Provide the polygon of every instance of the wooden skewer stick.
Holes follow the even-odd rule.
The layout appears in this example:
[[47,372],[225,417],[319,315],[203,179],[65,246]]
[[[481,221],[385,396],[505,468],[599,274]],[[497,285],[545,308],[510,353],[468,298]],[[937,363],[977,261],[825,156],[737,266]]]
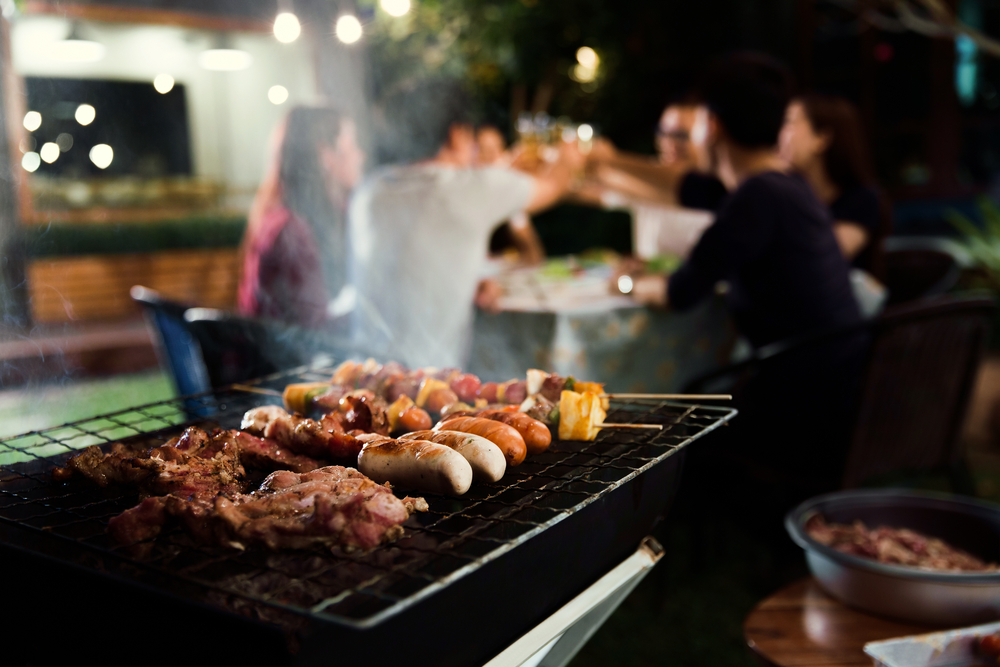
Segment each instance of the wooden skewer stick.
[[595,424],[597,428],[621,428],[644,429],[653,429],[660,430],[664,429],[663,425],[655,424],[628,424],[606,423]]
[[605,398],[634,399],[653,399],[676,400],[732,400],[732,395],[728,394],[654,394],[632,393],[610,393],[606,394],[601,394],[600,397]]
[[283,396],[282,392],[271,389],[251,386],[242,384],[232,384],[229,388],[236,390],[270,396],[282,397]]

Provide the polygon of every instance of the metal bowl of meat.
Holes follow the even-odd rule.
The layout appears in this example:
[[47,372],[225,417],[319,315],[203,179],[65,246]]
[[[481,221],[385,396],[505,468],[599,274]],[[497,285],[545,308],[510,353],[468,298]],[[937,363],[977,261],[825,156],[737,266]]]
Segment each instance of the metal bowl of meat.
[[853,490],[822,495],[804,502],[786,515],[785,525],[792,539],[803,548],[812,574],[829,594],[852,607],[904,621],[943,626],[967,625],[1000,619],[1000,506],[956,496],[901,490]]

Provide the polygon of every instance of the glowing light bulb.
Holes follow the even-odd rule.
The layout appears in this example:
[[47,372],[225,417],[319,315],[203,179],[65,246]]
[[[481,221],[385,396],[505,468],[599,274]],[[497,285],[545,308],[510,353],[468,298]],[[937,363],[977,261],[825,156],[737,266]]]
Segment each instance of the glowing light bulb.
[[106,144],[98,144],[91,148],[89,155],[90,160],[100,169],[105,169],[112,163],[114,155],[112,147]]
[[247,69],[253,62],[252,56],[248,53],[244,51],[236,49],[211,49],[199,53],[199,65],[204,69],[214,71],[236,71]]
[[59,146],[53,142],[47,142],[40,148],[40,158],[45,162],[50,164],[55,162],[59,157],[61,152]]
[[153,81],[154,89],[161,94],[165,94],[171,91],[175,84],[175,79],[170,74],[162,73],[156,76]]
[[285,87],[280,85],[275,85],[270,88],[268,92],[268,98],[271,103],[275,105],[281,105],[289,98],[289,92]]
[[594,131],[592,126],[588,124],[581,124],[577,129],[577,136],[579,140],[584,142],[591,141],[594,135]]
[[80,104],[77,108],[74,115],[75,118],[78,123],[84,126],[88,125],[94,121],[96,117],[96,111],[94,107],[88,104]]
[[362,37],[363,31],[361,24],[355,16],[348,14],[338,17],[335,27],[335,33],[337,38],[343,43],[348,44],[352,44],[356,42]]
[[628,294],[632,292],[633,286],[633,281],[631,277],[627,275],[623,275],[618,278],[617,284],[619,291],[623,294]]
[[104,58],[106,49],[103,44],[89,40],[75,39],[66,39],[50,44],[45,54],[51,59],[63,62],[82,63],[97,62]]
[[380,0],[380,5],[385,12],[394,17],[400,17],[408,13],[411,8],[411,0]]
[[23,127],[30,132],[37,130],[40,126],[42,122],[42,117],[40,113],[36,111],[28,111],[23,118]]
[[296,14],[289,12],[281,12],[276,17],[273,28],[274,35],[278,41],[287,44],[295,41],[301,35],[301,26]]
[[24,170],[30,173],[35,172],[39,167],[41,163],[41,159],[38,153],[34,152],[28,152],[23,155],[21,165]]
[[594,49],[590,47],[585,46],[578,49],[576,53],[576,57],[579,64],[588,69],[595,69],[599,66],[600,58]]

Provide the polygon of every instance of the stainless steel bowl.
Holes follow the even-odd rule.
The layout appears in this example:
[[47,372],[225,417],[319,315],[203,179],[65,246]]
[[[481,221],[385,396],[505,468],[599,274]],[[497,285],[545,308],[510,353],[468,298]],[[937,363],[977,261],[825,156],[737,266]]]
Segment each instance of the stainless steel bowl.
[[873,560],[840,552],[815,541],[804,530],[805,523],[816,514],[821,514],[830,522],[849,523],[859,519],[872,528],[879,525],[908,528],[942,540],[988,561],[1000,563],[1000,506],[950,495],[898,490],[854,490],[822,495],[804,502],[786,515],[785,526],[792,539],[804,549],[811,572],[826,591],[846,604],[863,610],[909,622],[946,626],[976,624],[1000,618],[1000,573],[954,573],[883,564]]

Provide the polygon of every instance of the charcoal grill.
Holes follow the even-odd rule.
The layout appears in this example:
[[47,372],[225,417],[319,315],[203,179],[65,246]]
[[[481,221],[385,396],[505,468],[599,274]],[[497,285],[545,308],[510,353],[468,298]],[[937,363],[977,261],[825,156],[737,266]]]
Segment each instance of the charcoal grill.
[[113,544],[104,533],[109,519],[138,502],[134,491],[96,488],[86,480],[55,483],[50,472],[83,447],[125,441],[157,446],[192,424],[236,429],[245,410],[279,401],[261,392],[294,382],[326,380],[333,369],[313,366],[270,376],[249,384],[133,408],[0,441],[0,560],[4,565],[3,633],[19,640],[8,644],[8,659],[39,665],[69,656],[153,662],[249,659],[258,664],[330,664],[358,660],[393,661],[413,665],[481,665],[633,552],[674,497],[685,446],[731,419],[735,410],[658,401],[615,401],[607,418],[610,422],[663,424],[663,430],[604,430],[595,442],[555,441],[549,450],[512,469],[496,484],[476,484],[462,499],[428,496],[430,511],[410,517],[401,540],[364,552],[320,550],[273,553],[258,549],[239,551],[195,544],[182,530],[167,531],[154,541],[151,554],[140,559]]

